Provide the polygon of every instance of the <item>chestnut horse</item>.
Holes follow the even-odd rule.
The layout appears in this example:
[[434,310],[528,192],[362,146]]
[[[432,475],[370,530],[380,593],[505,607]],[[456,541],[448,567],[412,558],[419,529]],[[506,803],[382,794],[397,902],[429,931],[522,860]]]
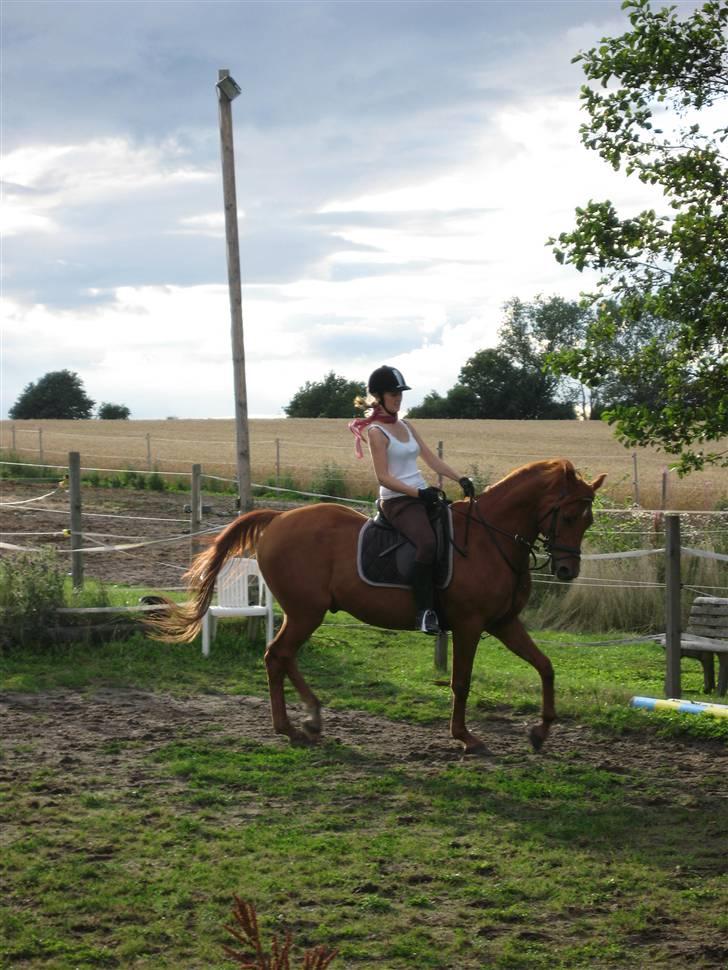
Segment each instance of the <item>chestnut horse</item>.
[[[465,711],[475,654],[482,632],[492,634],[539,672],[542,684],[542,720],[530,730],[530,742],[539,751],[555,718],[553,669],[550,660],[537,648],[518,617],[529,597],[531,583],[529,567],[537,543],[549,558],[552,574],[566,582],[579,575],[581,539],[592,521],[592,501],[605,476],[587,484],[566,459],[537,461],[516,470],[472,500],[453,502],[454,558],[452,581],[440,596],[453,635],[451,735],[470,753],[483,749],[483,742],[466,728]],[[300,672],[295,656],[303,643],[320,625],[327,611],[343,610],[369,625],[393,629],[413,629],[415,616],[412,593],[407,589],[374,587],[359,579],[356,562],[357,538],[367,517],[342,505],[318,504],[287,511],[255,510],[239,517],[214,539],[211,547],[196,557],[187,576],[195,599],[185,606],[170,605],[169,614],[147,621],[157,639],[186,642],[196,637],[213,595],[217,575],[227,557],[255,553],[264,579],[283,610],[284,622],[265,653],[274,731],[296,742],[318,738],[322,728],[321,705]],[[287,675],[309,712],[299,731],[288,718],[283,681]]]

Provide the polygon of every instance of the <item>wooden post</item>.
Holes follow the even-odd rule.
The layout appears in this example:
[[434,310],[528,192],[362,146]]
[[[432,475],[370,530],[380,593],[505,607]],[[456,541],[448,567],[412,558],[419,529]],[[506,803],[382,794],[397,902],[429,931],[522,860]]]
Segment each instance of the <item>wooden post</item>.
[[[444,454],[443,445],[443,441],[438,441],[437,448],[437,454],[440,459],[442,459]],[[442,474],[438,474],[438,486],[441,490],[443,483],[443,478]]]
[[16,452],[16,429],[14,423],[11,426],[11,442],[12,440],[11,450],[14,455]]
[[275,464],[276,469],[275,476],[276,485],[279,486],[280,484],[280,441],[277,437],[275,440],[275,449],[276,453]]
[[633,477],[634,499],[634,505],[640,507],[638,472],[637,453],[633,452],[632,456],[633,460]]
[[237,472],[241,514],[253,508],[251,484],[246,384],[238,226],[231,99],[219,83],[229,77],[229,70],[220,68],[217,88],[219,108],[219,118],[225,219],[233,365],[234,379],[237,452]]
[[152,465],[151,442],[151,437],[150,433],[146,433],[145,437],[146,437],[147,464],[148,471],[152,472]]
[[442,671],[446,671],[448,667],[448,633],[443,631],[438,634],[435,642],[434,655],[434,664],[436,669]]
[[666,661],[665,694],[666,698],[681,698],[681,654],[680,650],[681,630],[681,578],[680,555],[680,517],[676,514],[665,515],[666,555],[666,612],[665,616],[666,632]]
[[83,553],[79,551],[83,546],[82,523],[81,474],[80,453],[72,451],[69,455],[69,492],[70,514],[72,582],[74,588],[82,588],[84,579]]
[[199,464],[193,464],[191,478],[190,531],[192,536],[191,543],[191,555],[193,559],[201,550],[201,543],[199,538],[196,534],[201,530],[202,508],[201,475],[203,467]]
[[668,473],[668,469],[666,467],[662,469],[661,486],[661,507],[663,511],[667,508]]
[[42,465],[44,464],[43,437],[43,432],[40,427],[38,430],[38,440],[39,460],[39,464]]

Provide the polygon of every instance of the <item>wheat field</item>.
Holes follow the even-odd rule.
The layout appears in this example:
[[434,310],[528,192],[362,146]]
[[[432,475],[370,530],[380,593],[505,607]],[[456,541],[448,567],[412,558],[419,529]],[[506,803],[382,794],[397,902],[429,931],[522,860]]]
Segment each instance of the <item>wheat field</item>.
[[[481,487],[498,480],[512,469],[535,460],[554,457],[568,457],[586,479],[607,472],[603,494],[616,503],[677,510],[714,509],[728,502],[728,468],[710,468],[681,480],[672,470],[664,474],[671,457],[654,449],[627,450],[616,439],[611,428],[602,422],[555,421],[417,420],[417,428],[434,451],[441,442],[443,458],[461,474],[470,474]],[[236,464],[235,427],[233,419],[171,419],[115,421],[0,421],[0,450],[24,461],[66,466],[69,452],[79,451],[83,469],[118,470],[157,470],[161,473],[189,475],[192,464],[201,463],[205,475],[234,479]],[[252,481],[256,483],[293,483],[304,491],[321,479],[321,469],[333,468],[344,478],[349,495],[373,494],[373,476],[369,461],[355,458],[353,438],[344,419],[252,419],[249,424]]]

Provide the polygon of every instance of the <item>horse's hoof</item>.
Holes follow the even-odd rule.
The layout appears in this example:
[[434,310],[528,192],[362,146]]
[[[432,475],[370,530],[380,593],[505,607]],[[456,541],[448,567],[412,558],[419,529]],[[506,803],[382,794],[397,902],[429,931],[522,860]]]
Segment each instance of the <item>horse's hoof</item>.
[[290,745],[296,747],[309,747],[313,744],[315,739],[303,731],[294,730],[288,735]]
[[479,739],[473,739],[470,743],[465,744],[463,752],[464,756],[469,756],[488,755],[490,752],[485,743]]
[[540,752],[546,739],[546,735],[543,733],[543,729],[541,725],[536,725],[529,731],[529,739],[533,749],[536,753]]
[[301,726],[303,730],[308,736],[317,738],[320,737],[322,730],[322,720],[319,714],[315,714],[307,717],[303,720]]

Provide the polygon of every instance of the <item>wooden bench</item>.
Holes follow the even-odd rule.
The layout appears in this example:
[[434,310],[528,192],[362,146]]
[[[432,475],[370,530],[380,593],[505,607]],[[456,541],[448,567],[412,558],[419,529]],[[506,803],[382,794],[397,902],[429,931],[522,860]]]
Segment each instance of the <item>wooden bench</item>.
[[692,603],[687,626],[681,635],[681,655],[700,660],[704,674],[704,693],[712,693],[715,689],[714,654],[717,654],[719,663],[718,694],[725,695],[728,689],[728,598],[708,597],[696,597]]

